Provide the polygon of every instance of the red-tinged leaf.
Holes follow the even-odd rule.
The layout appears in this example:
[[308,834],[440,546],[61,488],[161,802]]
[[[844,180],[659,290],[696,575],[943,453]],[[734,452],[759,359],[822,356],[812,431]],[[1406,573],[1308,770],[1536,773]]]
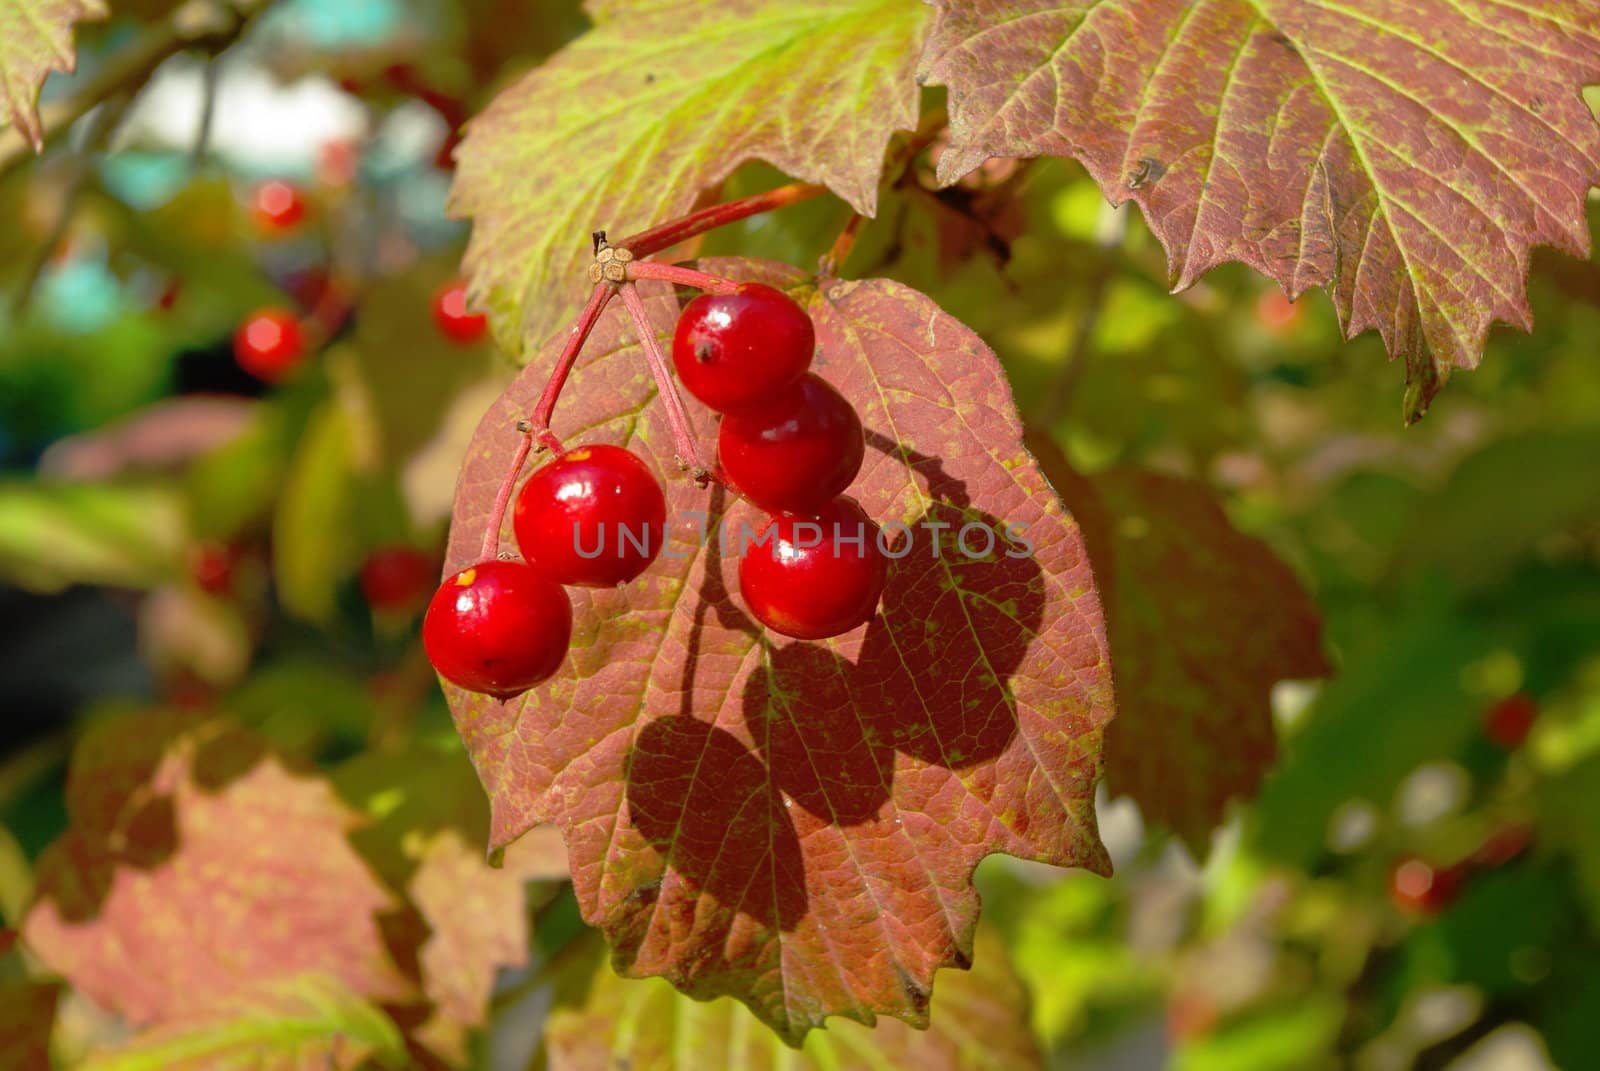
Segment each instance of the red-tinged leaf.
[[951,182],[992,156],[1066,155],[1080,159],[1114,203],[1136,200],[1168,251],[1174,287],[1185,288],[1217,264],[1236,259],[1266,273],[1294,296],[1319,285],[1331,288],[1347,336],[1375,328],[1408,369],[1407,418],[1419,417],[1454,367],[1475,367],[1493,321],[1532,325],[1524,287],[1531,247],[1544,243],[1587,257],[1584,198],[1600,176],[1600,130],[1580,91],[1600,79],[1600,7],[1585,0],[1366,0],[1346,3],[1318,0],[942,0],[922,68],[929,82],[949,86],[953,143],[938,165],[942,181]]
[[490,867],[481,847],[469,843],[453,829],[436,834],[423,849],[407,893],[430,931],[416,952],[424,993],[435,1006],[429,1021],[414,1031],[429,1047],[459,1064],[465,1064],[469,1055],[464,1043],[465,1029],[485,1026],[495,978],[500,969],[526,966],[531,938],[525,885],[532,880],[566,879],[565,853],[553,829],[536,829],[508,849],[501,868]]
[[703,1071],[710,1068],[788,1067],[791,1071],[883,1071],[892,1067],[929,1071],[1031,1071],[1044,1065],[1029,1026],[1027,997],[1008,960],[1004,942],[990,930],[979,927],[972,970],[939,973],[925,1032],[891,1019],[870,1028],[842,1022],[807,1036],[801,1054],[791,1054],[742,1007],[728,998],[709,1003],[694,1002],[658,979],[639,981],[620,978],[593,955],[574,965],[570,984],[557,986],[557,1004],[544,1031],[548,1071]]
[[0,0],[0,106],[0,119],[9,119],[31,142],[36,151],[43,149],[43,132],[36,109],[39,90],[50,71],[71,72],[75,66],[71,29],[77,21],[104,18],[108,11],[103,0]]
[[63,987],[59,983],[24,980],[0,981],[0,1071],[49,1071],[51,1036]]
[[499,969],[526,964],[530,940],[527,883],[567,880],[566,852],[558,831],[550,827],[535,828],[508,849],[499,868],[488,864],[484,840],[489,824],[488,810],[472,769],[461,751],[416,750],[405,752],[366,752],[341,765],[332,776],[342,796],[372,819],[351,837],[355,847],[390,887],[407,893],[407,907],[382,919],[386,938],[399,960],[409,966],[428,1002],[407,1009],[408,1033],[435,1054],[458,1066],[468,1063],[468,1031],[485,1024],[489,998]]
[[144,1032],[116,1048],[97,1051],[79,1066],[79,1071],[218,1071],[247,1068],[251,1071],[347,1071],[376,1066],[368,1061],[381,1057],[387,1067],[405,1051],[398,1031],[389,1018],[333,978],[313,974],[277,980],[233,995],[200,1011],[187,1013]]
[[921,0],[750,0],[713,4],[692,0],[590,2],[596,27],[505,91],[471,124],[460,150],[450,209],[475,223],[465,265],[503,349],[517,355],[543,342],[572,313],[587,290],[582,271],[592,255],[590,230],[608,228],[613,239],[690,210],[697,196],[749,160],[763,160],[796,177],[826,185],[860,212],[873,214],[885,148],[893,131],[915,127],[919,94],[913,78],[929,12]]
[[1132,795],[1146,815],[1175,830],[1201,859],[1230,799],[1253,799],[1277,752],[1269,695],[1277,681],[1323,677],[1330,671],[1322,653],[1320,615],[1293,572],[1262,542],[1235,529],[1209,489],[1193,481],[1126,467],[1087,478],[1071,470],[1057,447],[1046,439],[1030,437],[1029,446],[1082,527],[1106,610],[1118,698],[1118,717],[1108,730],[1106,782],[1111,793]]
[[[572,654],[556,679],[505,705],[447,688],[455,719],[492,800],[491,844],[502,847],[541,821],[563,828],[582,914],[609,935],[619,971],[632,976],[663,975],[694,996],[736,995],[791,1043],[835,1013],[871,1023],[882,1012],[922,1025],[935,969],[968,961],[978,904],[970,874],[993,851],[1107,871],[1092,814],[1103,727],[1111,715],[1110,675],[1100,610],[1081,535],[1021,445],[1021,431],[1003,371],[983,341],[916,291],[886,280],[832,283],[818,293],[784,265],[732,260],[709,266],[735,277],[792,286],[817,324],[818,370],[856,406],[868,431],[869,456],[852,493],[875,519],[916,526],[910,551],[894,566],[879,616],[863,629],[828,643],[788,643],[757,628],[734,598],[738,526],[759,524],[756,511],[676,475],[670,435],[632,331],[619,310],[608,309],[566,389],[556,428],[569,441],[625,444],[665,477],[674,542],[646,574],[622,590],[576,591]],[[543,353],[486,415],[464,464],[451,539],[450,569],[469,563],[517,439],[514,424],[538,394],[552,351]],[[963,556],[955,536],[968,523],[1000,533],[988,559]],[[662,288],[646,290],[658,331],[669,332],[678,306]],[[711,539],[700,545],[692,510],[711,514]],[[696,409],[703,440],[711,421]]]
[[38,899],[22,926],[30,949],[94,1001],[139,1026],[202,1013],[250,987],[309,972],[329,974],[362,996],[380,1001],[406,999],[413,991],[390,959],[374,917],[394,902],[345,839],[360,818],[339,801],[326,781],[289,772],[251,735],[216,722],[196,723],[173,716],[145,715],[114,721],[86,735],[75,756],[66,791],[71,827],[39,860]]

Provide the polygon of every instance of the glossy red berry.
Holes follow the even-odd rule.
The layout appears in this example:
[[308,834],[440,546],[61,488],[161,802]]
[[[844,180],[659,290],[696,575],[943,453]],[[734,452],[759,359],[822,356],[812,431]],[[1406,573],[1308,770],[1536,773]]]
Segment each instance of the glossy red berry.
[[815,343],[813,324],[804,310],[783,292],[769,286],[751,283],[728,295],[703,294],[689,302],[678,320],[673,343],[673,360],[680,380],[687,391],[712,409],[727,413],[773,400],[808,371]]
[[487,331],[487,321],[485,316],[470,311],[467,302],[467,290],[465,282],[457,281],[446,285],[436,293],[433,304],[433,315],[438,328],[445,337],[459,345],[471,345],[481,341]]
[[302,223],[306,214],[306,205],[303,196],[298,188],[286,181],[273,180],[261,184],[256,188],[253,199],[253,212],[257,226],[265,234],[282,234],[294,230]]
[[1460,893],[1465,877],[1465,871],[1459,867],[1436,867],[1415,856],[1406,856],[1397,863],[1390,872],[1389,891],[1391,899],[1401,910],[1418,915],[1435,915],[1452,903]]
[[567,585],[605,587],[627,582],[642,573],[660,551],[665,538],[666,501],[657,479],[641,458],[618,446],[598,445],[571,450],[532,473],[517,497],[513,519],[516,539],[525,559],[549,579]]
[[363,564],[359,576],[360,587],[369,605],[377,611],[397,613],[415,610],[422,604],[436,581],[438,570],[435,560],[432,556],[414,547],[396,545],[380,548],[372,552]]
[[1510,751],[1520,747],[1526,740],[1537,717],[1537,705],[1532,697],[1524,693],[1517,693],[1492,704],[1484,713],[1484,732],[1490,741],[1503,750]]
[[235,334],[234,349],[236,360],[240,367],[257,378],[269,382],[278,382],[286,378],[299,366],[305,355],[305,343],[303,331],[297,317],[287,310],[272,308],[258,311],[246,319]]
[[433,596],[423,622],[423,645],[432,664],[444,678],[465,689],[509,700],[550,677],[561,666],[570,642],[572,619],[571,604],[565,590],[520,561],[489,560],[470,567],[446,579]]
[[728,482],[747,499],[769,513],[787,512],[810,513],[846,491],[860,470],[864,455],[863,428],[854,407],[821,377],[809,372],[777,400],[763,407],[724,415],[719,432],[718,453],[722,471]]
[[878,544],[879,531],[854,502],[839,498],[809,517],[786,513],[770,519],[763,531],[741,549],[739,576],[741,595],[750,612],[770,630],[798,639],[819,639],[842,635],[872,619],[886,581],[887,561]]

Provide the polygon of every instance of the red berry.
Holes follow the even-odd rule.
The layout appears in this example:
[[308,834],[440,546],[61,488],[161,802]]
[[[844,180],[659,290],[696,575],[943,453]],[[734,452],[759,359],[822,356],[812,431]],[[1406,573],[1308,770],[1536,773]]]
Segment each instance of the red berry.
[[369,605],[380,612],[409,612],[421,605],[434,583],[438,570],[433,557],[413,547],[397,545],[377,549],[370,554],[362,566],[359,576],[361,589]]
[[306,207],[302,194],[293,184],[279,180],[271,180],[256,188],[253,200],[253,212],[258,227],[263,233],[280,234],[293,230],[304,220]]
[[238,558],[237,552],[228,545],[209,543],[194,548],[190,555],[189,568],[192,579],[201,590],[211,595],[222,596],[231,592],[234,571]]
[[740,592],[750,612],[770,630],[798,639],[819,639],[842,635],[869,621],[874,614],[886,581],[887,561],[878,544],[879,530],[851,500],[838,498],[811,517],[785,514],[772,518],[764,529],[742,552],[739,570]]
[[436,293],[433,305],[433,315],[438,328],[449,340],[462,345],[471,345],[480,341],[487,332],[487,321],[485,316],[471,312],[468,307],[466,283],[457,281],[446,285]]
[[1407,856],[1398,862],[1391,871],[1389,889],[1391,898],[1396,906],[1409,913],[1421,915],[1437,914],[1455,900],[1464,882],[1465,872],[1459,867],[1436,867],[1414,856]]
[[815,342],[814,329],[808,314],[783,292],[762,284],[744,284],[732,295],[704,294],[690,301],[679,318],[673,342],[673,361],[682,384],[694,396],[714,410],[730,412],[774,399],[803,375],[810,365]]
[[569,585],[603,587],[624,583],[643,573],[660,550],[665,538],[665,499],[658,481],[643,460],[619,446],[598,445],[573,449],[532,473],[518,495],[513,520],[516,537],[524,558],[550,580]]
[[1493,704],[1486,711],[1484,717],[1484,731],[1489,740],[1497,746],[1508,751],[1515,750],[1525,742],[1537,717],[1537,706],[1533,698],[1524,693],[1517,693]]
[[572,617],[570,601],[565,591],[522,562],[492,560],[478,563],[446,579],[433,596],[423,623],[423,644],[433,666],[444,678],[467,690],[510,699],[550,677],[560,667],[570,644]]
[[273,308],[258,311],[246,319],[235,334],[234,349],[237,362],[246,372],[266,382],[278,382],[288,377],[298,366],[305,355],[304,335],[298,319],[288,310]]
[[1257,320],[1265,329],[1276,334],[1288,334],[1298,326],[1303,314],[1303,306],[1291,300],[1280,290],[1273,288],[1263,292],[1257,301],[1256,312]]
[[836,498],[850,486],[860,469],[865,454],[862,424],[853,406],[821,377],[809,372],[777,401],[756,409],[727,414],[720,424],[718,452],[724,476],[744,497],[767,512],[810,513]]

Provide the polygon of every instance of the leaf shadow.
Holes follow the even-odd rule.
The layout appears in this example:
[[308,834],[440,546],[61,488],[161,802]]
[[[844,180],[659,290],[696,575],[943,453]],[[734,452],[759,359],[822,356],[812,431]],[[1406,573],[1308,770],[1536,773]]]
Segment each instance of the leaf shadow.
[[[627,760],[625,786],[631,820],[679,877],[727,907],[788,931],[808,909],[804,863],[788,801],[832,827],[854,827],[877,821],[892,795],[897,754],[951,770],[968,769],[1003,754],[1019,730],[1010,682],[1043,623],[1044,578],[1027,542],[994,516],[973,507],[965,484],[947,474],[940,459],[911,450],[878,432],[867,431],[868,447],[899,459],[928,482],[924,515],[892,536],[890,574],[880,606],[853,661],[823,644],[799,642],[768,648],[767,659],[746,679],[740,708],[754,751],[733,734],[693,717],[693,702],[703,634],[711,613],[721,626],[765,637],[733,599],[723,579],[724,548],[712,537],[689,636],[679,711],[640,728]],[[717,487],[711,503],[712,522],[721,525],[726,495]],[[659,897],[659,885],[635,890],[634,896]],[[748,895],[770,886],[772,900]]]
[[[650,722],[639,731],[628,757],[625,775],[626,796],[632,824],[661,854],[666,865],[697,890],[711,895],[718,903],[754,917],[766,926],[789,931],[804,917],[808,907],[798,835],[764,763],[731,733],[693,717],[669,716]],[[679,900],[679,905],[694,913],[693,900]],[[639,891],[653,901],[658,888]],[[633,947],[633,942],[618,942],[619,947]]]

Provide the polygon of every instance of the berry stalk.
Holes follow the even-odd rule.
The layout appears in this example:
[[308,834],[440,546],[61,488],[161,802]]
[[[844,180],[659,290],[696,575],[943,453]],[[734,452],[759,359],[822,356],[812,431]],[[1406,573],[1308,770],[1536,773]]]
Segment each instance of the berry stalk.
[[513,493],[517,479],[531,451],[535,436],[531,424],[526,420],[518,422],[520,441],[500,487],[485,529],[479,556],[480,561],[496,560],[499,552],[499,539],[504,517]]
[[641,296],[633,282],[626,282],[619,287],[624,302],[636,326],[671,426],[677,462],[702,486],[709,481],[710,471],[701,458],[691,428],[687,412],[680,397]]
[[[587,302],[573,326],[565,347],[559,357],[543,392],[530,417],[531,433],[541,448],[547,448],[558,454],[562,452],[562,445],[550,430],[550,423],[556,403],[579,353],[603,310],[617,289],[611,282],[600,282],[595,285]],[[514,480],[516,471],[507,479]]]
[[739,284],[727,278],[679,266],[650,261],[635,260],[627,263],[625,269],[628,280],[658,280],[719,295],[729,295],[737,292]]

